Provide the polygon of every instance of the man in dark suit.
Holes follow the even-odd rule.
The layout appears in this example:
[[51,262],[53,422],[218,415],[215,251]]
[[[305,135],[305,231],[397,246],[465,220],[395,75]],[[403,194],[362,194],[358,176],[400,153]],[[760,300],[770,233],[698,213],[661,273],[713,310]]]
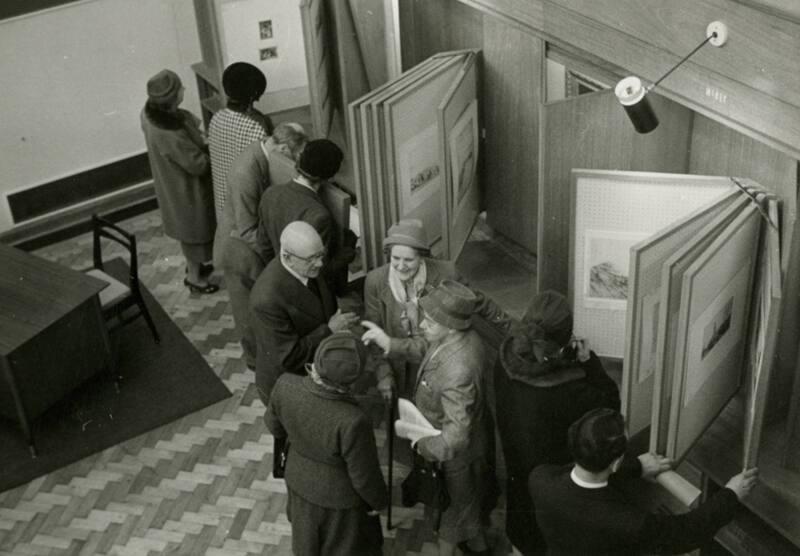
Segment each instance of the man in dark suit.
[[326,251],[319,235],[310,224],[300,221],[288,223],[280,237],[280,256],[273,259],[255,283],[250,295],[250,323],[253,329],[257,346],[256,365],[256,383],[260,397],[266,406],[273,386],[278,377],[286,372],[304,375],[304,365],[310,362],[319,343],[333,332],[345,331],[358,322],[358,316],[353,313],[342,313],[337,308],[337,302],[327,283],[319,277]]
[[370,420],[350,393],[350,387],[364,371],[366,350],[357,337],[347,333],[336,333],[322,340],[305,377],[285,374],[276,382],[265,416],[266,424],[275,436],[276,442],[288,438],[289,445],[285,476],[289,499],[287,513],[292,525],[292,552],[299,556],[381,555],[382,533],[377,511],[386,507],[389,501],[386,484],[381,473],[376,444]]

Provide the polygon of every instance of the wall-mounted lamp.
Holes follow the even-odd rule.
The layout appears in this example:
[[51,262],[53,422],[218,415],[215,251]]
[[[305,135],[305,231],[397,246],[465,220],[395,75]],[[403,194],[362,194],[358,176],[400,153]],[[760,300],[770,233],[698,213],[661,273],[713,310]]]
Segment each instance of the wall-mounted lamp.
[[722,22],[716,21],[709,24],[706,30],[706,39],[696,47],[660,78],[646,88],[637,76],[629,76],[620,80],[615,87],[615,94],[627,113],[637,132],[644,134],[653,131],[660,123],[646,95],[675,70],[704,46],[709,43],[717,47],[724,45],[728,34],[727,27]]

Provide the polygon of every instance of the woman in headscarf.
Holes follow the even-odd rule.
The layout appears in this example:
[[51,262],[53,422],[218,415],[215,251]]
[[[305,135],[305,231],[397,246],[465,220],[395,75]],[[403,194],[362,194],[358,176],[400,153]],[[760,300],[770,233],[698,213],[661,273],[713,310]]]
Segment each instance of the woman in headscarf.
[[194,293],[208,294],[216,292],[220,287],[208,282],[202,264],[212,259],[213,241],[216,225],[209,171],[209,159],[205,139],[199,127],[199,119],[188,111],[178,108],[183,99],[184,89],[179,77],[172,71],[166,69],[153,76],[147,83],[148,100],[141,114],[141,121],[154,181],[155,190],[162,216],[165,234],[179,241],[187,263],[187,275],[183,283]]

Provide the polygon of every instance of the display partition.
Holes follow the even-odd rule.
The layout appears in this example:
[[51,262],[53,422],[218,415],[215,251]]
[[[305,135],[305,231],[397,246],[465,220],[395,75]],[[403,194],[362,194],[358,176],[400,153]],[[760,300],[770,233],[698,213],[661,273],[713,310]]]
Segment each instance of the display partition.
[[[672,388],[672,379],[678,319],[681,301],[683,275],[689,267],[731,223],[750,202],[744,195],[738,195],[736,199],[711,222],[672,254],[662,265],[661,274],[658,333],[655,368],[653,378],[652,405],[650,437],[650,452],[661,454],[665,453]],[[625,376],[624,381],[630,380]]]
[[694,443],[711,423],[739,388],[747,335],[752,282],[757,260],[757,250],[762,219],[754,203],[749,203],[730,225],[724,230],[688,269],[683,277],[681,303],[678,322],[672,397],[670,411],[666,456],[678,461],[682,459]]
[[731,187],[731,183],[714,176],[691,176],[675,174],[574,169],[571,212],[570,279],[568,294],[573,308],[575,335],[589,338],[595,351],[600,355],[618,359],[624,356],[626,315],[629,281],[630,249],[656,232],[712,201]]
[[782,293],[781,257],[779,225],[779,201],[775,198],[769,198],[764,203],[769,221],[765,229],[761,251],[762,263],[759,268],[759,278],[757,292],[757,306],[752,319],[754,329],[751,333],[751,358],[752,364],[748,381],[748,393],[745,411],[744,452],[744,469],[757,467],[761,435],[764,427],[767,397],[776,352],[779,324],[781,319]]
[[625,353],[623,363],[622,401],[629,435],[634,435],[651,424],[654,376],[656,367],[660,320],[662,265],[676,250],[694,237],[741,195],[726,178],[719,177],[720,183],[729,188],[724,194],[707,205],[673,223],[631,248],[630,257],[628,299],[626,317]]
[[[479,114],[477,105],[478,81],[477,51],[463,50],[437,54],[389,82],[348,105],[348,125],[354,158],[354,172],[362,230],[361,241],[363,267],[368,270],[384,263],[381,242],[389,226],[401,219],[417,219],[423,222],[432,244],[432,255],[444,258],[455,258],[468,235],[477,212],[479,191],[477,174]],[[453,190],[454,175],[460,179],[461,188]],[[459,165],[455,172],[449,165],[455,160]],[[459,196],[456,203],[449,202],[454,196]]]

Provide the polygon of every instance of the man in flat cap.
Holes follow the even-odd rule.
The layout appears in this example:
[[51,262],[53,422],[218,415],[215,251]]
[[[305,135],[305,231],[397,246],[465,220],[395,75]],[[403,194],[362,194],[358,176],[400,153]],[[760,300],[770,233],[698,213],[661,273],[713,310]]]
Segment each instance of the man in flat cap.
[[574,339],[572,312],[565,297],[554,291],[545,291],[535,296],[520,323],[516,323],[501,345],[494,373],[497,424],[506,463],[506,533],[517,552],[526,555],[545,554],[546,546],[535,521],[534,509],[525,485],[529,474],[533,468],[542,463],[564,464],[571,461],[566,439],[569,426],[589,410],[602,407],[618,410],[620,406],[619,390],[615,382],[607,375],[599,358],[590,348],[588,339]]
[[381,473],[376,444],[370,420],[350,393],[350,387],[364,371],[366,352],[359,338],[348,333],[336,333],[324,339],[319,345],[305,377],[289,374],[282,375],[275,385],[265,416],[265,421],[277,440],[285,439],[289,445],[284,477],[288,493],[287,514],[292,524],[292,552],[299,556],[366,556],[382,554],[382,531],[377,512],[389,504],[386,484]]
[[283,373],[305,374],[305,364],[310,362],[319,343],[332,333],[346,331],[359,321],[354,313],[338,311],[337,301],[326,281],[320,277],[324,262],[325,250],[321,238],[311,225],[302,221],[294,221],[285,227],[280,237],[280,254],[269,263],[254,285],[250,297],[250,321],[256,344],[256,385],[262,401],[267,405],[273,386]]
[[263,261],[269,262],[276,254],[281,232],[289,222],[300,220],[307,222],[319,233],[327,251],[325,272],[326,278],[342,287],[340,276],[355,255],[354,251],[339,245],[337,224],[319,194],[320,188],[339,171],[343,158],[343,151],[334,143],[326,138],[308,141],[296,164],[296,177],[287,183],[273,185],[263,194],[259,207],[259,220],[258,241]]
[[257,140],[263,140],[273,132],[272,120],[252,106],[266,92],[267,80],[263,72],[254,65],[244,62],[235,62],[224,70],[222,78],[223,89],[227,98],[226,107],[216,112],[210,122],[208,131],[216,216],[218,221],[222,221],[227,192],[227,176],[234,159],[249,145]]
[[565,465],[540,465],[530,474],[529,487],[536,509],[536,519],[544,535],[550,555],[602,555],[673,554],[690,552],[711,541],[717,530],[731,520],[740,507],[740,500],[749,494],[757,480],[757,469],[750,469],[733,476],[724,487],[697,508],[684,514],[670,515],[647,513],[634,506],[619,489],[619,482],[626,479],[651,478],[669,469],[672,464],[665,458],[651,454],[643,454],[637,457],[626,456],[627,442],[622,415],[612,409],[602,408],[590,411],[569,427],[568,444],[574,463]]
[[422,438],[414,445],[417,452],[428,461],[441,463],[451,504],[442,514],[438,533],[440,556],[454,555],[457,546],[466,554],[491,554],[486,542],[484,527],[488,513],[487,500],[491,497],[494,480],[491,469],[491,462],[487,461],[491,431],[483,378],[484,349],[481,338],[471,327],[477,299],[472,290],[453,280],[443,280],[436,288],[418,300],[424,316],[421,326],[425,339],[424,346],[412,339],[391,338],[377,325],[366,320],[362,323],[368,329],[361,338],[366,343],[376,343],[389,358],[401,358],[420,363],[413,391],[413,403],[425,417],[442,434]]

